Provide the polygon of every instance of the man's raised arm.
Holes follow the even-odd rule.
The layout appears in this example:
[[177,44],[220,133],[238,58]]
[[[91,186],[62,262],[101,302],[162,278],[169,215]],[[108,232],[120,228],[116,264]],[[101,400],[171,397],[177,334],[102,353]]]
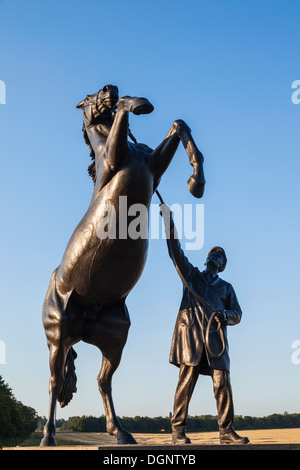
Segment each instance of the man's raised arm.
[[163,203],[164,204],[160,204],[160,212],[163,218],[164,222],[167,241],[169,254],[174,263],[175,263],[183,276],[189,282],[194,267],[189,261],[185,255],[182,249],[179,241],[177,231],[173,219],[172,212],[167,204]]

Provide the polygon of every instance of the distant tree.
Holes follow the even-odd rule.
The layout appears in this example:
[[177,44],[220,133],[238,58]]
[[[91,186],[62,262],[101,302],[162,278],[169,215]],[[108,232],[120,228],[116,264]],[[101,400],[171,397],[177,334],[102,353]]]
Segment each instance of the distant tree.
[[72,417],[67,421],[62,424],[61,430],[65,431],[82,432],[106,432],[106,420],[105,416],[96,417],[90,416],[76,416]]
[[65,423],[63,425],[61,429],[64,430],[70,431],[81,432],[83,431],[83,421],[82,417],[76,416],[72,417],[70,417],[68,421]]
[[26,438],[32,432],[36,429],[38,419],[36,411],[32,408],[24,405],[19,401],[16,400],[10,387],[5,382],[0,375],[0,445],[2,445],[9,440],[17,442]]
[[67,421],[64,419],[57,419],[56,422],[56,428],[58,428],[62,427],[62,425]]
[[84,417],[83,422],[83,432],[105,432],[106,430],[106,420],[105,416],[98,417],[88,416],[89,417]]

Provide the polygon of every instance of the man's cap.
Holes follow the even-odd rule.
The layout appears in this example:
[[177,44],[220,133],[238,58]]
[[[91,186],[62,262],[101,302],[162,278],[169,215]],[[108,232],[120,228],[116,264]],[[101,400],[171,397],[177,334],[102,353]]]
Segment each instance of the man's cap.
[[214,246],[209,252],[207,256],[209,256],[212,252],[217,251],[222,253],[224,257],[224,262],[222,266],[219,270],[219,272],[225,271],[224,270],[225,268],[227,263],[227,259],[225,251],[222,247],[218,246]]

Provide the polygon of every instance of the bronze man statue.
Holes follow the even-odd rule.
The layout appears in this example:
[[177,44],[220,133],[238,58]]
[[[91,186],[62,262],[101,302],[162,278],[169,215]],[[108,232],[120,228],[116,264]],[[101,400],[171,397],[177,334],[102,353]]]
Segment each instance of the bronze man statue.
[[[226,268],[227,259],[225,252],[221,247],[215,247],[210,250],[205,263],[206,269],[202,272],[191,264],[185,255],[180,245],[170,209],[166,204],[161,204],[161,213],[164,219],[168,243],[169,253],[181,275],[188,282],[184,287],[182,299],[173,336],[170,354],[170,362],[179,367],[179,379],[175,395],[173,415],[171,420],[172,430],[172,440],[174,444],[186,444],[191,442],[185,433],[189,403],[198,378],[199,374],[210,375],[212,379],[218,414],[219,431],[221,444],[247,444],[250,439],[238,435],[233,429],[234,413],[232,393],[230,378],[230,362],[227,338],[227,325],[234,325],[240,323],[242,312],[233,287],[217,275]],[[205,301],[202,305],[192,292],[200,296]]]

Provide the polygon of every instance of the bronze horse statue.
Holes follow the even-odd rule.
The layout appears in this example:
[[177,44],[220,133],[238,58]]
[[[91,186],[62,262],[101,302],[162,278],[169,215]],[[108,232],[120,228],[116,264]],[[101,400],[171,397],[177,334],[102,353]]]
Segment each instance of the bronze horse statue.
[[[44,436],[40,446],[55,446],[55,413],[57,400],[62,407],[67,405],[76,391],[76,377],[74,363],[76,356],[73,345],[81,340],[97,346],[102,353],[102,366],[97,379],[105,410],[107,432],[116,437],[119,444],[137,444],[132,435],[122,428],[114,409],[111,388],[112,377],[120,362],[123,348],[126,343],[130,320],[126,304],[126,297],[140,278],[146,261],[148,242],[146,238],[117,237],[100,239],[97,234],[97,225],[105,216],[103,208],[107,202],[119,209],[120,196],[126,196],[128,206],[138,203],[149,208],[152,196],[159,184],[161,177],[167,169],[181,141],[185,148],[194,171],[188,182],[189,191],[196,197],[202,197],[205,184],[203,169],[203,157],[192,138],[190,128],[181,120],[175,121],[166,137],[154,150],[143,144],[136,142],[129,129],[129,113],[140,114],[150,114],[154,108],[147,99],[127,96],[119,98],[117,86],[107,85],[97,93],[88,96],[76,106],[83,111],[83,132],[85,140],[91,151],[92,163],[89,167],[89,172],[94,182],[94,191],[87,211],[72,234],[59,267],[53,272],[43,306],[43,323],[50,353],[50,384],[49,388],[50,402],[48,419],[44,429]],[[117,229],[121,227],[121,221],[117,219]],[[133,142],[127,140],[130,135]]]

